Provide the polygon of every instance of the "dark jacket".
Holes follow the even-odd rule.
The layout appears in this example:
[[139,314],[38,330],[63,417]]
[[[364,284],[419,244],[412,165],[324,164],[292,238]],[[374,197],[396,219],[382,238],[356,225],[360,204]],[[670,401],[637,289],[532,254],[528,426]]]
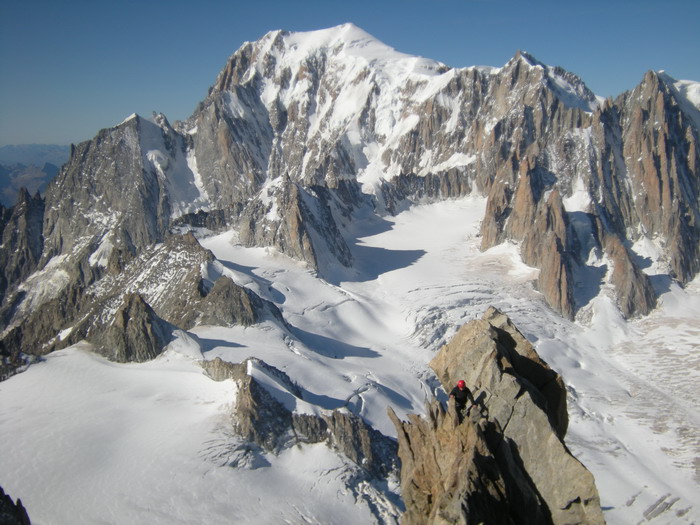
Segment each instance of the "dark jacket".
[[470,401],[473,405],[475,401],[472,394],[470,390],[465,385],[464,389],[460,390],[459,387],[455,386],[450,393],[450,397],[454,397],[457,410],[460,411],[466,407],[467,401]]

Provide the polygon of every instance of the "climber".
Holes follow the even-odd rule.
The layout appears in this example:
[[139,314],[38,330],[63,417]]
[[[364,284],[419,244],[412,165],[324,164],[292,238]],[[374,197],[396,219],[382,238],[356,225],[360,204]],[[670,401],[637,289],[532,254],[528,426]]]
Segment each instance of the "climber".
[[450,398],[454,398],[457,412],[460,417],[460,420],[469,413],[469,409],[465,410],[468,400],[471,404],[470,407],[476,404],[473,395],[466,385],[465,380],[459,380],[456,385],[452,390],[449,395]]

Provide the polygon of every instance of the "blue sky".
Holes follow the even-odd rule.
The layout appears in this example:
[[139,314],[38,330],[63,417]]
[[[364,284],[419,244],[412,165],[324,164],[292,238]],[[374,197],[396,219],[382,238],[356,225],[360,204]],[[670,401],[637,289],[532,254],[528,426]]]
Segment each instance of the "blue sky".
[[580,76],[597,95],[614,96],[634,87],[648,69],[663,69],[674,78],[700,81],[700,0],[605,0],[571,1],[459,0],[247,1],[119,0],[0,0],[0,145],[32,143],[68,144],[90,139],[102,128],[113,126],[134,112],[150,117],[153,110],[162,112],[172,121],[187,118],[202,99],[230,55],[245,41],[255,40],[271,30],[309,31],[351,22],[399,51],[435,59],[455,68],[476,65],[502,66],[521,48],[545,63],[560,66]]

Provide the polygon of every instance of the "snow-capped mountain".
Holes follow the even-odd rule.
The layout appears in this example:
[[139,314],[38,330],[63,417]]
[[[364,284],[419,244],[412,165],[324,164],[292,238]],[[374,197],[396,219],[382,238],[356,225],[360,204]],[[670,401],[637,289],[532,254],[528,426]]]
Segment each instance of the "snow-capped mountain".
[[[353,263],[339,227],[352,210],[371,200],[379,212],[400,210],[403,203],[448,198],[474,193],[488,195],[489,203],[482,227],[483,249],[510,240],[520,243],[525,262],[542,270],[537,285],[554,308],[571,319],[602,290],[614,294],[625,316],[649,313],[656,301],[652,283],[640,266],[642,245],[654,245],[660,272],[687,283],[698,271],[696,105],[667,76],[649,72],[639,87],[614,101],[599,101],[574,74],[544,65],[526,53],[519,53],[501,69],[451,69],[439,63],[395,52],[352,25],[308,33],[271,32],[259,41],[245,44],[234,54],[191,119],[172,128],[162,115],[152,123],[137,116],[77,147],[47,201],[46,262],[53,256],[72,250],[77,243],[112,243],[121,257],[164,237],[175,221],[200,224],[237,225],[244,245],[272,246],[319,269],[323,275],[337,261],[349,268]],[[598,276],[598,289],[576,292],[590,284],[590,275]],[[113,198],[93,199],[93,192]]]
[[[501,68],[455,68],[393,50],[351,24],[309,33],[272,32],[236,50],[191,118],[171,125],[162,114],[148,120],[136,115],[71,149],[71,157],[42,199],[26,196],[2,218],[2,350],[8,375],[30,355],[50,358],[2,384],[8,396],[27,377],[54,366],[57,354],[97,371],[102,362],[74,356],[86,344],[115,361],[147,361],[169,347],[169,358],[158,357],[168,370],[182,356],[240,363],[252,355],[265,363],[249,362],[248,373],[286,401],[292,427],[312,441],[310,428],[354,428],[362,436],[361,421],[389,436],[396,433],[385,411],[390,405],[400,417],[422,411],[426,394],[438,392],[429,357],[453,336],[461,323],[479,317],[489,302],[507,312],[565,379],[577,422],[573,439],[582,452],[588,417],[597,420],[586,394],[591,389],[573,363],[593,365],[591,330],[604,330],[601,311],[608,312],[610,327],[653,313],[670,291],[692,282],[700,269],[699,85],[650,71],[637,87],[613,100],[599,100],[577,76],[520,52]],[[374,520],[390,522],[401,512],[395,491],[351,469],[341,476],[356,498],[366,500]],[[607,516],[612,520],[637,513],[654,496],[640,489],[624,513],[617,500]],[[251,467],[269,462],[268,452],[296,463],[277,443],[235,462]],[[298,514],[322,521],[328,510],[306,501]],[[326,411],[344,407],[360,422],[329,419]],[[424,234],[418,209],[425,210],[433,234]],[[508,275],[496,279],[489,264],[502,265]],[[301,424],[292,416],[299,413],[322,417]],[[246,450],[241,443],[223,447],[235,456]],[[561,354],[552,347],[576,333]],[[237,433],[254,441],[260,430],[241,431]],[[397,234],[403,216],[416,221]],[[617,348],[624,340],[614,337],[604,344]],[[673,497],[688,498],[672,483]],[[620,392],[609,385],[602,390],[614,397]],[[693,425],[697,425],[697,408],[691,408]],[[608,434],[596,426],[598,441]],[[284,371],[284,379],[267,365]]]

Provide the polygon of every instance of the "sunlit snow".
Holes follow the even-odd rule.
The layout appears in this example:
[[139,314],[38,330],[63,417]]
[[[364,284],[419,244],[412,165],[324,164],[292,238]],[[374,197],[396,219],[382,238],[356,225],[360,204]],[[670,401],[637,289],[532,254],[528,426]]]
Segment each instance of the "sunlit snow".
[[140,147],[143,154],[145,166],[151,166],[162,180],[168,192],[172,209],[171,214],[174,219],[186,213],[209,209],[209,198],[196,167],[196,159],[192,153],[184,151],[178,144],[169,148],[166,144],[164,137],[165,132],[159,125],[141,118],[140,136]]
[[0,385],[0,440],[0,485],[14,497],[21,497],[34,524],[69,523],[373,523],[373,509],[390,522],[397,509],[386,496],[395,485],[348,488],[353,467],[324,444],[295,446],[278,455],[262,453],[242,465],[236,452],[241,442],[232,432],[228,411],[236,396],[234,383],[210,381],[195,361],[201,356],[239,362],[253,356],[284,371],[303,392],[302,399],[292,397],[282,383],[252,361],[248,370],[288,407],[307,414],[339,408],[353,411],[385,434],[395,435],[385,410],[392,406],[400,416],[423,411],[425,400],[434,393],[445,399],[426,363],[462,323],[481,316],[490,304],[506,312],[552,366],[562,374],[568,390],[570,421],[567,445],[595,475],[608,524],[700,522],[699,494],[700,378],[700,280],[683,289],[671,285],[661,299],[661,306],[647,318],[626,323],[604,294],[592,302],[589,318],[572,324],[550,311],[532,285],[538,271],[523,264],[513,243],[480,253],[479,222],[484,214],[485,198],[468,198],[412,208],[392,218],[358,214],[346,234],[356,262],[354,269],[329,268],[323,281],[303,265],[267,249],[241,247],[234,231],[201,240],[219,258],[209,277],[224,274],[278,305],[291,329],[270,321],[248,328],[203,326],[181,333],[162,356],[146,364],[115,364],[95,355],[83,344],[57,352]]

